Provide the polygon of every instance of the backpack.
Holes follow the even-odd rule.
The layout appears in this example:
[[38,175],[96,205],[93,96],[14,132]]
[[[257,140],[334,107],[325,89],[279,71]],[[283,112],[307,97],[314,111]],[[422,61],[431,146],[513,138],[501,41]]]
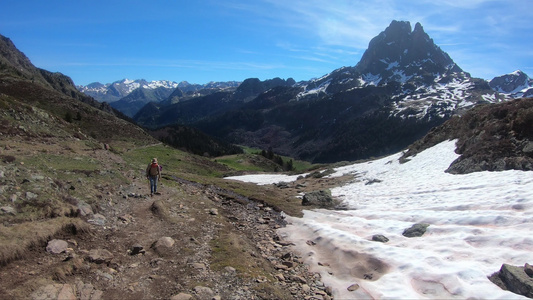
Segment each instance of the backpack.
[[157,163],[152,163],[150,167],[149,174],[149,175],[154,176],[158,175],[159,173],[159,167]]

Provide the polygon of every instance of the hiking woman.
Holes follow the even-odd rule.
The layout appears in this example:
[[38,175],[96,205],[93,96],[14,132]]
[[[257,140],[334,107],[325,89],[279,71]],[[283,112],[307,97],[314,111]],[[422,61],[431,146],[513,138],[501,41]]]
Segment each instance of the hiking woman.
[[160,168],[158,164],[157,158],[153,158],[151,162],[148,166],[146,170],[146,175],[150,182],[150,189],[151,193],[150,195],[152,196],[157,193],[157,183],[161,178],[161,172]]

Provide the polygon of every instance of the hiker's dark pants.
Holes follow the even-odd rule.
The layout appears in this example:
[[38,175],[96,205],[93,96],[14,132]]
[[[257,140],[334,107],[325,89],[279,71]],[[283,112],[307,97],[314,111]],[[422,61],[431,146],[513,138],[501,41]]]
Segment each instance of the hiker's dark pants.
[[157,186],[158,176],[149,176],[150,186],[151,194],[153,194],[157,192]]

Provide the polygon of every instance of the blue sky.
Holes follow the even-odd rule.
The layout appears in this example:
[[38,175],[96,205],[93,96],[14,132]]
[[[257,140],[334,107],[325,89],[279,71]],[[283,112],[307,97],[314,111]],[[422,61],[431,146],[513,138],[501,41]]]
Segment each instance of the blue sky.
[[115,1],[0,0],[0,34],[10,38],[21,51],[38,67],[70,76],[76,84],[84,85],[94,82],[108,83],[125,78],[133,79],[187,81],[191,83],[206,83],[210,81],[240,81],[252,77],[267,79],[275,77],[293,78],[297,81],[319,77],[343,66],[353,66],[357,64],[371,39],[385,29],[392,20],[410,21],[412,28],[418,21],[434,41],[463,69],[473,76],[488,79],[520,69],[533,78],[533,0],[396,0],[364,1],[332,0],[328,1],[306,0],[263,0]]

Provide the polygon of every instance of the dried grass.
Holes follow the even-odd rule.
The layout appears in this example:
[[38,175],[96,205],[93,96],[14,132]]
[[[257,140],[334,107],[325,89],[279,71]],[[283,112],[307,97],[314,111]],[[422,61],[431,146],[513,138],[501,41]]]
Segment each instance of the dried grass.
[[43,221],[28,222],[7,227],[0,225],[0,265],[5,265],[12,261],[23,258],[27,255],[28,251],[31,247],[39,246],[45,243],[52,237],[61,233],[77,234],[89,231],[89,225],[77,218],[60,217]]

